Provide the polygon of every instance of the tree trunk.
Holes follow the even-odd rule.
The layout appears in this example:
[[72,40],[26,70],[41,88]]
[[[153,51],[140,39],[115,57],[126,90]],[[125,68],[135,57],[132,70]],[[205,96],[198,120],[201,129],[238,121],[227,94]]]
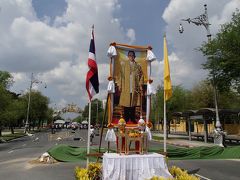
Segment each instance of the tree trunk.
[[38,131],[40,129],[41,125],[41,120],[39,120],[38,123]]
[[14,134],[14,130],[13,126],[10,126],[11,132],[11,134]]

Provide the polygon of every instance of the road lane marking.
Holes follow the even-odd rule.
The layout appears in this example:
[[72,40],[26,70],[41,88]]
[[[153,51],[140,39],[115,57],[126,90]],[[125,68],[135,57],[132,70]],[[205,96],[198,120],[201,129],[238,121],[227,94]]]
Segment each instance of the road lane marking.
[[206,180],[212,180],[208,178],[198,174],[194,174],[194,175]]
[[12,150],[7,153],[10,153],[15,152]]

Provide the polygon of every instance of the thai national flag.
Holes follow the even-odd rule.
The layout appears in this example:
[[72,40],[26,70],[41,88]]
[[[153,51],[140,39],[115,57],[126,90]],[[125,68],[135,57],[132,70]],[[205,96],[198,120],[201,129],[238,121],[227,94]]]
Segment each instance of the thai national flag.
[[94,27],[92,27],[92,33],[91,38],[89,51],[88,62],[89,71],[87,72],[86,79],[86,89],[88,93],[90,101],[95,94],[99,93],[99,86],[98,73],[98,69],[96,61],[95,49],[94,36]]

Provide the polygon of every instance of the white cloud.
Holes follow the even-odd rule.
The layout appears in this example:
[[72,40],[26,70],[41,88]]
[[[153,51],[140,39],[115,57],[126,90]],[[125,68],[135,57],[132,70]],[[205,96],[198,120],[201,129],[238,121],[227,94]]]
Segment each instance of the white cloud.
[[[16,81],[12,89],[18,91],[27,89],[30,79],[31,71],[40,79],[48,84],[48,89],[46,93],[51,98],[53,102],[58,102],[61,97],[66,101],[72,101],[83,106],[87,101],[85,86],[85,77],[87,70],[87,60],[90,37],[91,24],[95,24],[95,36],[97,59],[99,66],[99,76],[100,82],[106,82],[107,71],[103,71],[107,66],[108,60],[106,56],[106,51],[110,42],[114,41],[125,42],[129,37],[124,32],[118,19],[113,16],[113,12],[121,7],[116,0],[85,1],[77,0],[67,0],[67,6],[66,10],[62,15],[55,18],[53,25],[50,25],[48,17],[43,18],[43,21],[37,19],[36,14],[30,0],[4,0],[0,2],[1,11],[0,22],[1,27],[0,34],[1,41],[0,44],[0,59],[1,69],[13,73]],[[98,96],[105,97],[103,93]]]
[[15,82],[23,81],[26,77],[25,73],[12,73],[14,83]]
[[[172,83],[174,85],[182,85],[186,88],[190,88],[197,82],[196,79],[201,80],[205,78],[206,76],[206,71],[200,68],[195,68],[193,64],[193,63],[188,64],[188,62],[183,60],[179,58],[175,52],[172,52],[169,56],[170,71]],[[163,61],[154,61],[152,64],[152,76],[154,80],[154,83],[153,83],[155,87],[159,84],[163,85]]]
[[136,40],[135,36],[135,32],[134,29],[131,28],[127,30],[127,36],[130,40],[129,44],[130,43],[131,44]]

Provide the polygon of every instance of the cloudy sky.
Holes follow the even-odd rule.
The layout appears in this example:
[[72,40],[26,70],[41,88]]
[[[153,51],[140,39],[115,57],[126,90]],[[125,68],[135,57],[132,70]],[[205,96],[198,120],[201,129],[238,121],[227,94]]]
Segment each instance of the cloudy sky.
[[0,0],[0,70],[9,71],[14,77],[15,82],[11,90],[17,92],[26,92],[30,84],[31,73],[34,73],[34,77],[48,84],[46,89],[43,85],[34,85],[34,87],[50,98],[52,106],[55,104],[60,107],[70,103],[78,104],[82,109],[88,101],[85,86],[85,77],[88,69],[87,65],[87,61],[90,38],[91,26],[95,24],[95,37],[97,58],[100,80],[100,93],[96,97],[103,100],[106,96],[106,90],[109,65],[109,61],[106,55],[109,43],[114,41],[122,43],[127,43],[137,45],[152,45],[153,51],[158,58],[153,64],[153,77],[155,86],[161,83],[163,76],[163,34],[166,32],[168,44],[172,83],[176,85],[182,84],[185,88],[190,88],[195,84],[206,77],[207,73],[201,69],[201,64],[206,60],[201,54],[194,49],[200,46],[202,42],[207,40],[205,27],[199,27],[192,24],[183,23],[185,32],[181,34],[177,31],[181,18],[192,18],[196,17],[204,12],[204,4],[208,5],[209,20],[211,24],[210,30],[213,37],[218,31],[220,25],[230,20],[233,12],[240,7],[240,0],[234,0],[132,0]]

